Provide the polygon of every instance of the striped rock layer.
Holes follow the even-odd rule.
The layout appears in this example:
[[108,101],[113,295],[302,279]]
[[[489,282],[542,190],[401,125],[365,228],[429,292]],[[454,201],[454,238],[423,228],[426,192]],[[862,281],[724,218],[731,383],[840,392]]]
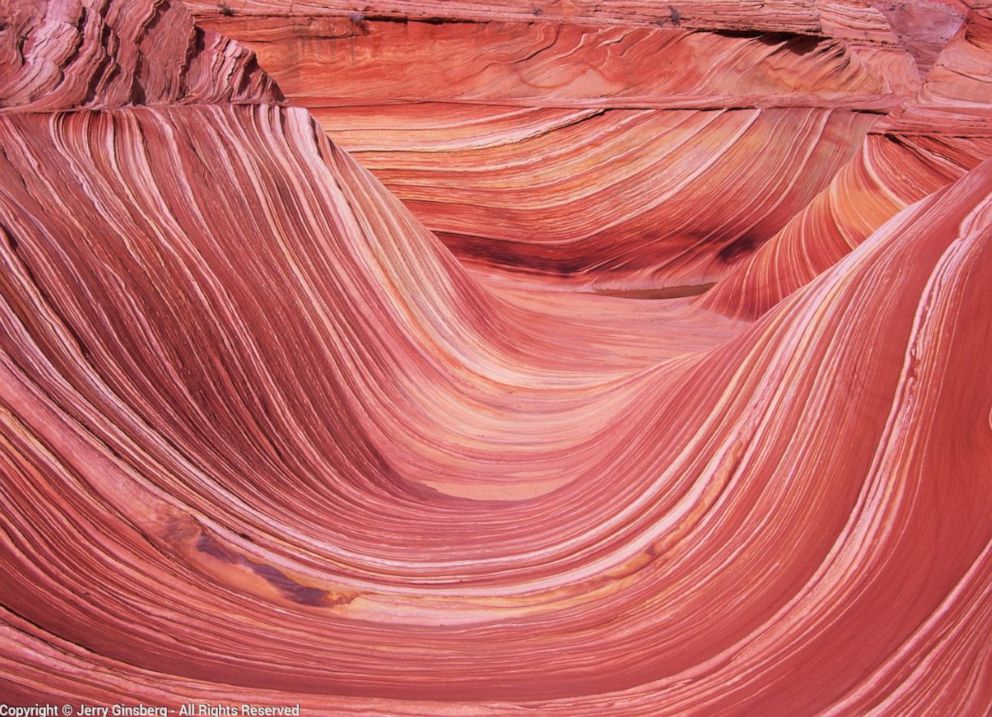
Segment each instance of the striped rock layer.
[[[940,185],[902,207],[762,312],[712,311],[704,299],[597,296],[465,264],[370,172],[328,139],[314,115],[288,103],[243,47],[195,26],[181,6],[157,2],[59,1],[9,12],[0,31],[0,263],[0,697],[4,703],[301,704],[303,714],[539,715],[984,715],[992,705],[992,375],[986,369],[992,338],[992,161],[957,162]],[[880,109],[903,78],[901,60],[877,75],[852,73],[851,88],[821,89],[825,102],[738,109],[666,109],[636,121],[682,130],[682,148],[659,146],[676,176],[685,154],[716,157],[713,170],[755,142],[754,161],[805,122],[811,141],[765,165],[764,194],[710,193],[714,223],[724,198],[755,223],[803,186],[814,204],[855,162],[868,126],[861,108],[833,108],[839,94]],[[986,110],[953,75],[981,82],[981,9],[946,50],[913,104],[872,126],[872,137],[905,135],[928,115],[981,126]],[[806,5],[769,4],[755,13],[792,31],[817,11]],[[704,266],[716,240],[669,274],[724,283]],[[621,186],[652,196],[673,177],[657,168]],[[761,41],[703,32],[700,41],[738,42],[745,58]],[[610,111],[570,124],[611,135]],[[432,130],[439,145],[472,141],[440,121]],[[505,127],[548,120],[546,108],[508,116]],[[922,160],[903,171],[936,185]],[[761,255],[744,247],[731,270]],[[842,204],[852,214],[873,195]],[[689,178],[680,191],[706,192]]]
[[697,293],[722,276],[732,264],[774,235],[828,183],[858,148],[874,120],[917,90],[919,70],[879,12],[869,7],[840,3],[741,6],[733,13],[717,2],[632,6],[621,3],[536,4],[524,13],[518,3],[407,3],[419,10],[376,2],[356,13],[348,3],[231,3],[223,14],[213,2],[190,3],[208,26],[248,44],[293,103],[309,108],[331,138],[377,175],[456,254],[478,268],[509,270],[597,290]]
[[954,180],[992,154],[992,5],[977,6],[940,56],[915,99],[874,124],[859,152],[843,167],[824,190],[753,255],[733,268],[719,286],[702,300],[706,306],[737,316],[757,316],[829,267],[901,209]]

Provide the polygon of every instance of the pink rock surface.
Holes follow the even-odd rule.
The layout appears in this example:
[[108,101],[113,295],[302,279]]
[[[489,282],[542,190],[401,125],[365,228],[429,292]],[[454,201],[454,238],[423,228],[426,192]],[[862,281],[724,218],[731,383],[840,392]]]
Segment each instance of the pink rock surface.
[[[197,29],[177,4],[52,1],[3,19],[0,141],[0,703],[294,705],[307,715],[985,715],[992,706],[992,474],[992,317],[992,160],[963,159],[989,116],[981,94],[986,11],[978,8],[937,64],[915,103],[872,127],[864,149],[825,187],[852,186],[864,166],[876,183],[836,204],[851,216],[866,212],[866,235],[761,311],[718,312],[663,285],[652,301],[571,291],[565,283],[460,261],[394,194],[329,138],[306,108],[287,106],[243,46]],[[944,130],[961,159],[903,161],[878,138],[913,136],[931,148]],[[803,107],[790,110],[827,123],[855,149],[865,132],[859,112]],[[891,217],[874,197],[897,179],[934,187],[916,200],[899,194]],[[797,165],[781,157],[765,191],[783,194]],[[440,123],[434,141],[457,144],[469,138]],[[810,7],[771,5],[769,23]],[[742,209],[776,196],[733,194]],[[877,170],[874,156],[887,157],[902,173]],[[765,108],[754,122],[772,122],[781,108]],[[785,131],[768,127],[763,152]],[[677,110],[692,127],[703,110]],[[647,173],[633,188],[663,182]]]
[[891,114],[871,129],[860,152],[839,172],[824,191],[754,255],[733,269],[717,289],[702,299],[705,306],[738,316],[757,316],[841,258],[895,213],[964,174],[992,153],[992,6],[987,4],[973,9],[961,29],[941,54],[915,100]]
[[247,49],[221,36],[193,25],[183,7],[177,3],[140,2],[135,4],[73,0],[49,3],[21,3],[4,0],[0,44],[0,108],[39,112],[75,109],[104,109],[133,104],[253,103],[278,100],[278,91]]
[[857,148],[877,115],[897,106],[918,88],[917,66],[876,9],[851,4],[794,5],[783,16],[771,5],[741,7],[735,15],[710,3],[676,4],[677,23],[668,7],[600,4],[593,6],[537,5],[523,13],[513,4],[412,4],[409,19],[398,14],[408,7],[374,2],[359,13],[340,4],[233,3],[224,15],[211,3],[190,3],[205,24],[250,45],[291,101],[310,108],[330,137],[367,167],[461,258],[480,266],[522,272],[607,291],[700,291],[721,277],[732,263],[771,237],[821,190]]
[[913,2],[894,2],[890,0],[876,0],[870,4],[885,16],[903,45],[911,52],[922,72],[929,71],[934,61],[947,42],[958,30],[968,9],[965,5],[954,2],[942,2],[927,0],[913,0]]

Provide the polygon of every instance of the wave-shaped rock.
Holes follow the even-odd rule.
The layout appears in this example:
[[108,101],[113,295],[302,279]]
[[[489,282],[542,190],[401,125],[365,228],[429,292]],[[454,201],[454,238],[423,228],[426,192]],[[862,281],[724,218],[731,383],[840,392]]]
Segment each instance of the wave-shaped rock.
[[899,210],[953,181],[992,153],[992,5],[973,8],[959,32],[942,53],[915,100],[882,120],[871,129],[860,151],[834,178],[829,186],[754,255],[733,269],[716,290],[703,300],[708,307],[739,316],[757,316],[833,264]]
[[729,265],[771,237],[818,193],[856,149],[877,115],[898,105],[918,87],[916,65],[875,9],[839,3],[791,9],[807,16],[777,17],[771,5],[740,7],[735,19],[707,3],[680,4],[670,11],[605,3],[591,7],[540,5],[521,15],[508,5],[420,4],[407,21],[397,22],[395,4],[371,5],[357,15],[344,4],[233,3],[225,16],[213,4],[193,5],[211,27],[247,42],[293,102],[308,106],[334,141],[350,151],[461,257],[481,267],[510,269],[611,290],[702,289],[725,273]]
[[[470,271],[380,182],[328,139],[306,109],[287,107],[243,47],[206,34],[201,54],[189,54],[192,21],[177,5],[85,1],[74,16],[55,0],[19,24],[4,22],[4,47],[19,54],[1,87],[0,142],[0,697],[5,703],[301,705],[302,714],[496,715],[859,714],[984,714],[992,703],[987,643],[992,630],[992,418],[992,379],[985,365],[992,338],[992,196],[992,159],[977,165],[893,216],[824,271],[751,322],[729,319],[682,298],[652,301],[589,295]],[[196,65],[199,90],[165,79]],[[76,51],[64,50],[69,25],[48,18],[76,17]],[[117,57],[115,73],[93,57]]]

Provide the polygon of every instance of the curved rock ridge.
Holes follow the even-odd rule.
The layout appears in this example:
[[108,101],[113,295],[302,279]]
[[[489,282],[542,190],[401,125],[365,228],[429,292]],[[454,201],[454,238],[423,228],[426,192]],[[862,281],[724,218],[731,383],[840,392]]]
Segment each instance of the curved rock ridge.
[[[749,29],[701,31],[681,22],[647,23],[629,6],[600,4],[594,10],[547,6],[523,19],[505,4],[423,6],[406,22],[394,22],[398,6],[372,5],[356,15],[348,5],[230,4],[228,15],[200,2],[193,7],[210,26],[249,44],[292,101],[310,108],[334,142],[349,150],[462,258],[481,268],[507,269],[607,291],[701,292],[805,207],[856,150],[877,115],[896,107],[919,87],[916,67],[876,10],[839,4],[793,8],[811,13],[816,29],[780,18],[777,32],[762,31],[761,8],[742,6],[739,21]],[[687,18],[694,6],[678,6]]]
[[909,105],[904,112],[896,114],[894,124],[898,127],[912,127],[911,117],[917,113],[942,109],[971,115],[987,121],[979,126],[988,132],[986,108],[992,103],[992,71],[988,61],[992,51],[992,3],[985,1],[976,4],[969,13],[964,24],[953,40],[943,51],[920,91],[918,102]]
[[945,48],[914,101],[881,120],[870,131],[861,150],[833,179],[828,187],[757,252],[733,269],[701,302],[709,308],[740,317],[756,317],[840,259],[896,212],[961,176],[992,153],[992,5],[975,6],[955,38]]
[[[679,297],[657,302],[577,293],[466,269],[374,176],[328,140],[311,114],[270,100],[231,102],[220,86],[214,102],[123,102],[106,109],[0,110],[0,697],[5,703],[301,705],[302,714],[461,715],[985,714],[992,705],[992,523],[992,377],[986,366],[992,339],[992,198],[992,160],[987,160],[892,217],[837,262],[751,323],[725,318]],[[139,42],[141,65],[184,67],[184,44]],[[98,5],[111,30],[97,35],[112,46],[118,24],[148,13],[149,3]],[[40,47],[21,56],[20,78],[57,55]],[[174,6],[161,6],[175,35],[186,36],[190,19]]]
[[[659,289],[697,293],[719,278],[734,260],[751,251],[807,203],[838,169],[875,119],[871,115],[818,109],[787,110],[566,112],[542,110],[503,110],[471,111],[418,105],[408,110],[392,110],[369,127],[364,109],[316,113],[323,124],[340,127],[329,134],[346,145],[459,255],[476,266],[510,268],[606,290]],[[739,188],[732,192],[714,190],[730,185]],[[798,143],[781,142],[782,135]]]

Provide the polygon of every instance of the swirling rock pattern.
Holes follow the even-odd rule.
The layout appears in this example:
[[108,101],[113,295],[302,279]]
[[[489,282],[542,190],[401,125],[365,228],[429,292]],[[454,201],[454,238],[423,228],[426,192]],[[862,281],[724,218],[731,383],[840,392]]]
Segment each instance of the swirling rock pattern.
[[253,103],[278,100],[278,93],[269,77],[259,69],[253,54],[237,43],[193,25],[180,4],[143,2],[132,5],[104,2],[73,2],[43,4],[4,4],[4,22],[0,30],[0,108],[40,112],[70,109],[103,109],[135,104]]
[[976,6],[954,39],[947,45],[914,101],[892,113],[872,128],[859,153],[835,176],[830,185],[755,254],[730,272],[718,288],[702,300],[708,307],[737,316],[757,316],[837,261],[898,211],[954,180],[992,153],[992,6]]
[[[568,291],[558,283],[469,269],[369,172],[329,140],[306,109],[287,106],[244,47],[196,28],[178,4],[57,1],[3,22],[0,141],[0,695],[5,702],[301,704],[305,714],[489,715],[880,714],[984,715],[992,705],[992,377],[986,365],[992,338],[992,159],[950,171],[945,184],[895,213],[827,267],[752,320],[726,316],[689,297],[644,301]],[[920,95],[975,123],[987,109],[950,81],[974,50],[954,46]],[[861,142],[860,113],[800,106],[802,116]],[[769,4],[769,23],[792,6]],[[910,109],[884,122],[912,122]],[[713,140],[738,131],[730,120]],[[754,114],[773,123],[777,107]],[[782,158],[779,175],[798,166]]]
[[457,5],[418,3],[407,21],[398,22],[394,3],[373,4],[357,15],[347,4],[232,3],[230,16],[218,13],[216,4],[193,4],[210,27],[248,43],[291,100],[312,110],[332,140],[349,150],[458,255],[480,268],[509,269],[603,290],[698,292],[722,276],[734,262],[771,237],[819,192],[857,148],[879,113],[895,107],[918,88],[917,68],[877,10],[838,3],[790,9],[802,16],[777,16],[772,5],[740,7],[736,17],[708,3],[678,3],[677,9],[602,3],[590,8],[538,4],[524,14],[506,4]]

